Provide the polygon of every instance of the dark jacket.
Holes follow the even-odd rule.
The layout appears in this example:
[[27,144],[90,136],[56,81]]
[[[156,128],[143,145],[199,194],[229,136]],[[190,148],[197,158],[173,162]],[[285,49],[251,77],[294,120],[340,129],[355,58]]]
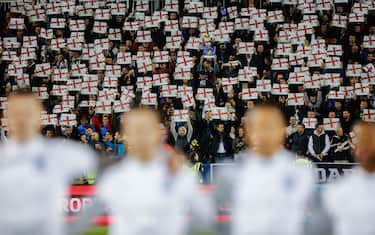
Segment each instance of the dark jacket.
[[229,136],[229,135],[224,133],[222,134],[216,132],[213,134],[213,138],[210,145],[210,151],[211,155],[216,155],[219,148],[220,142],[223,141],[225,152],[226,150],[226,154],[231,155],[233,154],[232,141],[233,141]]
[[301,134],[300,135],[297,131],[290,136],[291,151],[298,154],[299,155],[306,155],[308,146],[309,136],[304,132]]

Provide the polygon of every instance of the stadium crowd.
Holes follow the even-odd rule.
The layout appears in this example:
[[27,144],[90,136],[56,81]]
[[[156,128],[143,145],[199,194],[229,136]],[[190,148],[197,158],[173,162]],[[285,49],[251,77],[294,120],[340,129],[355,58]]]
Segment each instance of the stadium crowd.
[[32,1],[24,0],[3,5],[0,16],[0,63],[0,105],[2,121],[2,140],[6,142],[6,96],[12,91],[22,88],[31,88],[39,99],[43,100],[46,112],[42,113],[43,133],[48,139],[57,136],[79,141],[92,146],[95,150],[121,158],[126,153],[120,134],[120,115],[136,106],[149,106],[159,111],[163,121],[164,141],[184,151],[193,163],[210,163],[234,159],[245,147],[243,120],[244,113],[260,103],[270,102],[280,106],[289,122],[284,145],[300,156],[305,156],[314,161],[352,161],[351,152],[352,141],[351,130],[352,124],[357,120],[375,121],[375,24],[375,1],[330,0],[206,1],[166,0],[156,4],[147,0],[127,1],[100,1],[88,0],[66,1]]

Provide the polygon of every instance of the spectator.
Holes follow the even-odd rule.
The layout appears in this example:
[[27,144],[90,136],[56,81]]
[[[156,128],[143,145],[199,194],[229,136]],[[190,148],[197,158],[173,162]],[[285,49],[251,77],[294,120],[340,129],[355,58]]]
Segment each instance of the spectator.
[[312,136],[310,136],[308,144],[308,151],[312,161],[319,162],[326,161],[328,156],[328,153],[330,149],[330,143],[329,136],[324,132],[324,128],[323,124],[319,123],[318,123]]
[[291,150],[299,156],[301,157],[306,156],[307,152],[308,144],[309,140],[309,136],[306,134],[305,129],[305,125],[303,124],[298,124],[297,129],[297,131],[291,135],[289,139],[290,140],[289,142],[291,146]]
[[244,150],[246,146],[245,141],[244,129],[241,125],[238,129],[238,133],[233,142],[233,147],[235,155],[236,154]]
[[297,120],[295,116],[291,116],[289,119],[289,125],[286,130],[287,133],[287,137],[291,136],[291,135],[297,131],[297,129],[298,125]]
[[233,160],[232,140],[229,136],[225,131],[225,126],[222,122],[217,125],[216,130],[213,134],[212,138],[211,147],[211,159],[215,162],[221,162],[226,161]]
[[344,133],[346,134],[350,133],[353,123],[354,122],[351,114],[348,110],[344,110],[343,113],[343,115],[341,121],[341,126],[342,128]]
[[336,134],[333,138],[331,144],[331,153],[330,157],[332,158],[331,161],[336,162],[341,162],[345,161],[346,162],[351,161],[350,146],[350,141],[347,135],[343,132],[343,128],[337,128],[336,133]]
[[177,128],[177,132],[176,133],[176,128],[177,122],[173,120],[172,120],[170,128],[170,130],[175,142],[174,146],[178,149],[185,152],[185,153],[188,152],[190,146],[190,142],[193,134],[193,128],[191,124],[191,120],[187,121],[187,130],[185,126],[180,126]]

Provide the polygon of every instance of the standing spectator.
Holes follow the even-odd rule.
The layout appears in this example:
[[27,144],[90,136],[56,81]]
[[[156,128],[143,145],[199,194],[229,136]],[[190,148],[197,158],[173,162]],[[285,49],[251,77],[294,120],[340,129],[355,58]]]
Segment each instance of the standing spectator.
[[333,137],[331,145],[331,152],[330,156],[331,156],[333,162],[337,161],[341,162],[342,161],[349,161],[351,160],[350,153],[350,145],[348,136],[344,133],[342,128],[341,127],[336,130],[336,135]]
[[343,115],[341,121],[341,126],[343,130],[344,133],[346,134],[350,133],[352,125],[353,125],[353,119],[350,112],[348,110],[344,110],[343,113]]
[[214,160],[214,162],[221,162],[231,160],[233,159],[233,156],[232,141],[228,134],[225,132],[225,128],[224,123],[220,122],[217,127],[216,130],[213,135],[211,146],[211,152],[212,160]]
[[293,133],[289,138],[291,146],[291,150],[299,156],[304,156],[307,154],[307,150],[308,146],[309,138],[305,131],[305,125],[303,124],[299,124],[297,127],[297,132]]
[[236,154],[244,150],[246,146],[245,142],[244,129],[241,125],[238,129],[238,134],[235,138],[233,144],[233,149],[235,154]]
[[297,131],[297,120],[295,116],[291,116],[289,119],[289,125],[286,130],[287,134],[287,137],[291,136],[291,135]]
[[171,132],[175,142],[174,145],[174,146],[182,151],[186,152],[189,150],[191,138],[193,133],[193,128],[191,124],[191,120],[187,121],[187,130],[185,126],[179,126],[176,133],[176,121],[172,120],[170,127]]
[[318,123],[315,130],[313,134],[309,139],[308,146],[308,151],[313,161],[319,161],[317,162],[325,161],[327,158],[330,147],[330,142],[328,134],[325,133],[323,124],[319,123]]

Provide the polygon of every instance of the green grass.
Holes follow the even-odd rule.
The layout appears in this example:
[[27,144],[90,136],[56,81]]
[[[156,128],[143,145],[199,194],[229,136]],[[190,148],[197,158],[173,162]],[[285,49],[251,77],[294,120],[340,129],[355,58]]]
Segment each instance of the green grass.
[[[105,227],[97,227],[95,228],[94,228],[90,230],[83,234],[81,235],[107,235],[108,233],[108,229]],[[193,234],[196,235],[213,235],[213,233],[195,233],[197,234]]]

